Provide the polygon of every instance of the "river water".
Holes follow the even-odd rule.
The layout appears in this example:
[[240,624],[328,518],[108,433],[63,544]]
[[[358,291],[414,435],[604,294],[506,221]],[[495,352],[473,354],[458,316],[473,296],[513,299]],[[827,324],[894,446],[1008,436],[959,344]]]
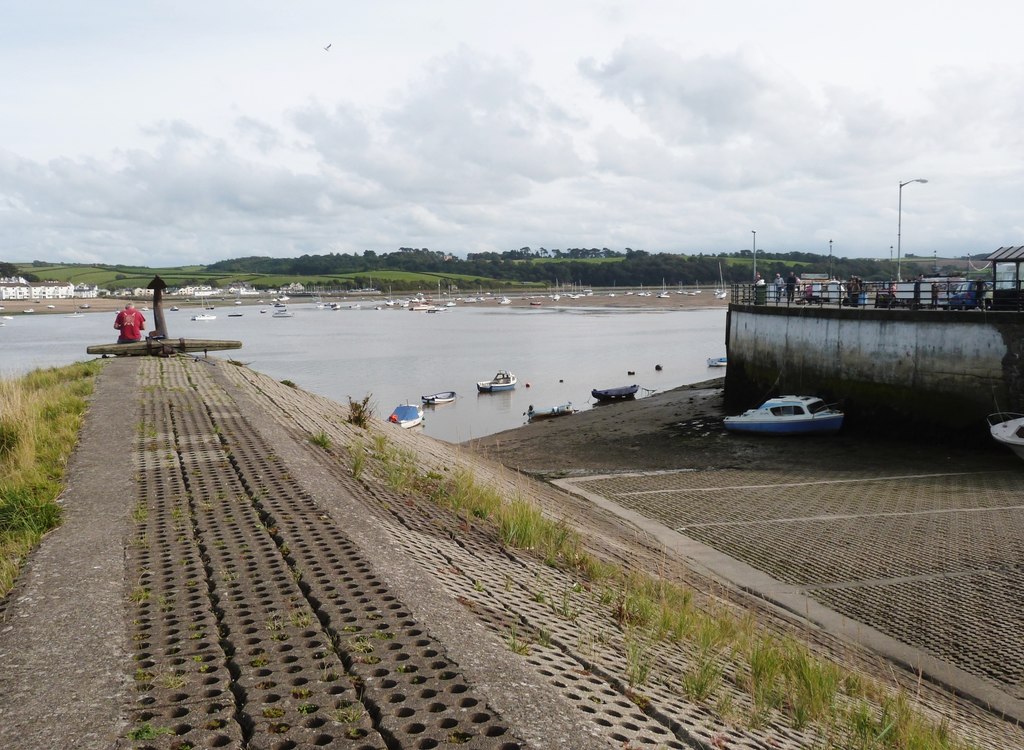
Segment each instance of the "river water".
[[[451,308],[437,315],[400,309],[376,310],[371,306],[333,311],[310,304],[290,304],[291,318],[274,318],[267,307],[223,305],[209,312],[216,320],[191,321],[195,309],[164,313],[171,337],[241,340],[242,349],[211,354],[240,361],[258,371],[343,403],[370,395],[377,416],[384,420],[398,403],[419,403],[421,395],[454,389],[459,395],[455,403],[425,408],[424,433],[451,442],[460,442],[523,425],[529,405],[542,409],[569,402],[577,409],[592,408],[591,389],[638,384],[647,392],[665,390],[723,375],[721,370],[707,368],[707,358],[725,355],[725,309],[696,309],[671,311],[572,307],[508,308],[491,303]],[[59,366],[89,358],[85,346],[115,341],[112,312],[95,312],[72,319],[62,314],[14,316],[0,327],[0,377],[11,377],[40,367]],[[498,369],[512,370],[519,378],[519,386],[511,392],[477,394],[475,382],[490,379]]]

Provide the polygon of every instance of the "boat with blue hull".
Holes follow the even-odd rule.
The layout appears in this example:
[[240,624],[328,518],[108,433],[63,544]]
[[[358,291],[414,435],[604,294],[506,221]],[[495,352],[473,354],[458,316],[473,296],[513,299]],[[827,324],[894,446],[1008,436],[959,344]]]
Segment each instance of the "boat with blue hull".
[[639,389],[639,385],[633,383],[632,385],[603,389],[592,389],[591,396],[600,402],[605,402],[634,399]]
[[511,390],[515,388],[517,381],[516,376],[509,371],[503,370],[499,370],[491,380],[477,382],[477,388],[479,392],[494,392]]
[[844,413],[831,407],[820,398],[811,396],[786,395],[769,399],[757,408],[748,410],[739,415],[725,417],[724,424],[727,431],[781,435],[834,433],[843,426]]

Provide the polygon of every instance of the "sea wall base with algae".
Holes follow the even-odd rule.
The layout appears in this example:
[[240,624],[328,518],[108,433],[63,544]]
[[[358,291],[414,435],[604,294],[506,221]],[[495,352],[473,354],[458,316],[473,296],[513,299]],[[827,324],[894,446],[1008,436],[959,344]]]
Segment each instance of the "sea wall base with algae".
[[888,432],[931,425],[960,432],[982,432],[987,414],[997,411],[1024,411],[1024,373],[1021,368],[1024,351],[1024,314],[978,311],[781,308],[732,305],[727,316],[728,365],[724,401],[730,413],[751,407],[772,393],[811,394],[842,401],[850,425]]

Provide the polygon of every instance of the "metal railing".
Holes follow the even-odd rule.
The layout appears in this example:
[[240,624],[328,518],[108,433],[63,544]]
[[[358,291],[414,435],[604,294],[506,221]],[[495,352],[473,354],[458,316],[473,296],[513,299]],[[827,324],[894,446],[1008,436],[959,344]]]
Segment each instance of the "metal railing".
[[977,309],[1024,310],[1024,296],[1017,294],[1012,295],[993,294],[991,282],[982,282],[980,289],[977,280],[938,280],[925,279],[918,281],[886,282],[872,282],[818,281],[779,286],[775,285],[733,284],[730,290],[730,303],[782,307],[799,307],[803,306],[926,310],[924,309],[963,310]]

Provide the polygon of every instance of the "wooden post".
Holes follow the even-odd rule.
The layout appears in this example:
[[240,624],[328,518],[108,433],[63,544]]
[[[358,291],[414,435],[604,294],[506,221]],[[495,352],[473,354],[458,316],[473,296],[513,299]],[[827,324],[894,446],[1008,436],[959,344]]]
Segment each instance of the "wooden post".
[[162,301],[162,294],[167,285],[157,274],[152,281],[146,287],[153,290],[153,306],[154,328],[150,334],[150,338],[165,338],[168,336],[163,312]]

